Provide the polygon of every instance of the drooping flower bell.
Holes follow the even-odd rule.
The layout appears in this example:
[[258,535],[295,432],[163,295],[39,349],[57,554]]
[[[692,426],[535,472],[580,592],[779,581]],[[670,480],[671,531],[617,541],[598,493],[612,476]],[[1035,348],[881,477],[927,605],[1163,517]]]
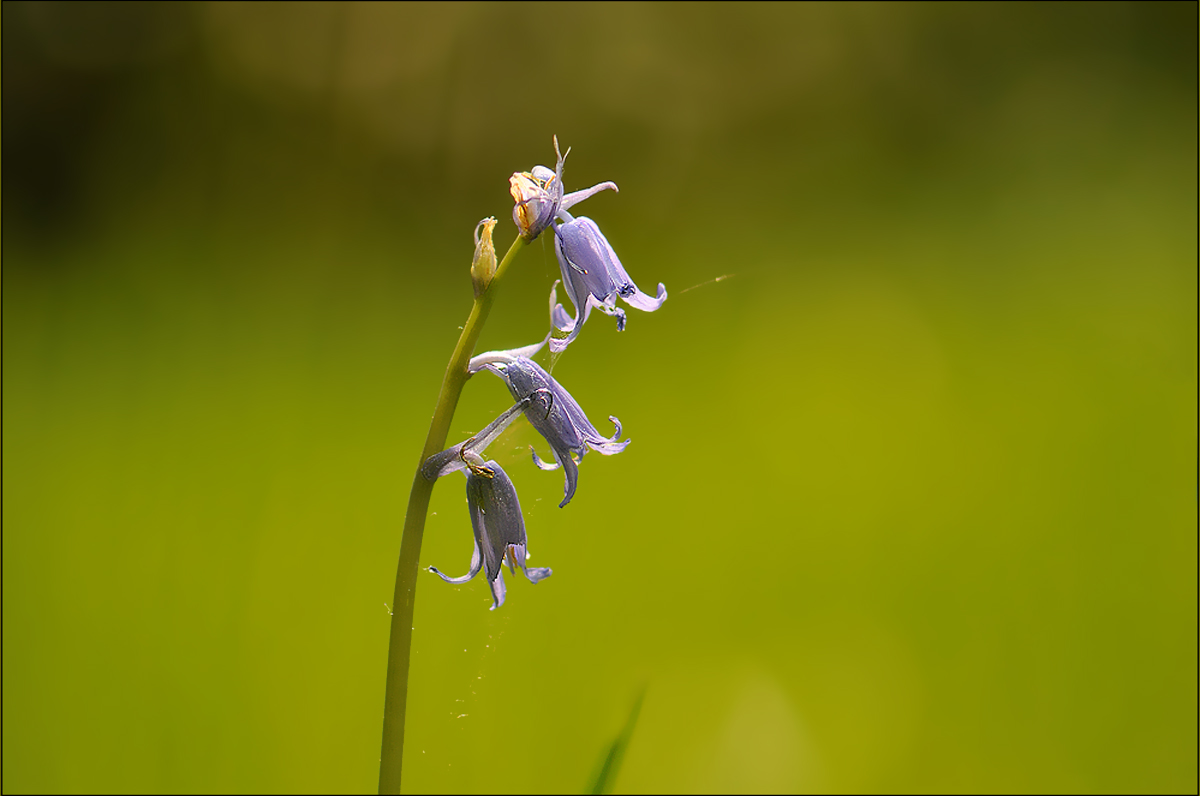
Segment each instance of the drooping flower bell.
[[467,480],[467,498],[474,534],[474,549],[468,574],[456,578],[448,576],[432,565],[428,569],[449,583],[458,584],[470,581],[483,569],[488,580],[493,598],[492,611],[504,604],[506,591],[502,568],[506,561],[512,574],[518,566],[532,583],[536,583],[552,574],[550,568],[531,568],[527,566],[527,540],[523,517],[514,485],[501,466],[493,460],[484,461],[478,453],[494,440],[520,411],[531,403],[532,398],[527,398],[504,413],[475,437],[427,459],[422,468],[423,475],[431,480],[458,470],[464,470]]
[[556,300],[557,282],[550,293],[551,321],[554,328],[566,333],[565,338],[554,334],[549,341],[552,353],[560,353],[575,339],[593,308],[616,318],[618,331],[623,331],[626,319],[625,311],[615,306],[618,296],[629,306],[648,312],[657,310],[667,298],[665,286],[659,282],[656,297],[652,298],[640,290],[627,273],[609,242],[590,218],[580,216],[555,227],[555,248],[567,294],[575,308],[576,315],[572,319]]
[[506,589],[503,574],[503,565],[507,562],[512,574],[518,566],[532,583],[536,583],[552,574],[551,568],[527,568],[527,538],[522,514],[515,488],[504,470],[494,461],[489,460],[467,471],[467,497],[475,541],[470,568],[467,574],[456,578],[448,576],[430,565],[429,570],[451,584],[467,583],[483,568],[489,583],[493,597],[492,611],[504,604]]
[[471,360],[468,369],[472,373],[487,369],[503,379],[529,421],[550,446],[554,463],[547,463],[532,452],[534,463],[542,470],[563,468],[565,477],[563,507],[574,497],[578,482],[578,464],[590,448],[604,455],[613,455],[624,450],[631,440],[619,441],[623,429],[615,416],[608,417],[615,427],[615,434],[608,438],[601,435],[572,396],[539,365],[528,358],[540,345],[503,352],[491,352],[479,355]]
[[553,137],[556,156],[556,166],[553,171],[545,166],[536,166],[529,172],[514,173],[510,178],[510,193],[514,200],[513,218],[521,236],[527,242],[531,242],[573,205],[601,191],[609,189],[618,191],[616,183],[604,182],[583,190],[564,195],[563,170],[566,155],[560,154],[557,138]]

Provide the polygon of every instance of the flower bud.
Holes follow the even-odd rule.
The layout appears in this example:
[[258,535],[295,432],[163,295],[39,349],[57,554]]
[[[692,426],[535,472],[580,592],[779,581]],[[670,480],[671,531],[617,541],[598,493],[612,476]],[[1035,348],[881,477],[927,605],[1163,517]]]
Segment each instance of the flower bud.
[[563,198],[562,173],[565,156],[559,153],[558,144],[555,136],[556,167],[553,171],[544,166],[535,166],[532,171],[514,173],[510,178],[510,193],[514,200],[513,218],[521,236],[527,242],[531,242],[547,227],[553,222]]
[[492,237],[492,232],[497,222],[493,216],[480,221],[474,231],[475,249],[471,267],[471,274],[476,298],[486,290],[497,270],[497,259]]

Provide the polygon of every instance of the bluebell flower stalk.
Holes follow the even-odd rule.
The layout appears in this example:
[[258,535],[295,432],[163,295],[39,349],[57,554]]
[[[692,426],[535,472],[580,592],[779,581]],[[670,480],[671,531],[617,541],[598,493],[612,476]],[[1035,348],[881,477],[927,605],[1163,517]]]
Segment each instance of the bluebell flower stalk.
[[[635,308],[654,312],[667,297],[662,284],[653,298],[639,291],[593,220],[571,216],[570,207],[602,191],[618,189],[609,181],[569,194],[563,188],[564,161],[555,137],[555,170],[540,165],[509,178],[518,237],[498,264],[492,239],[496,219],[486,218],[477,225],[470,274],[476,298],[446,370],[410,494],[401,543],[391,621],[379,786],[381,794],[400,792],[405,718],[418,562],[431,493],[437,478],[462,471],[467,481],[467,500],[475,544],[468,574],[454,579],[431,566],[429,570],[450,583],[464,583],[483,571],[489,583],[493,611],[504,604],[506,592],[502,569],[506,561],[512,574],[518,566],[534,584],[552,574],[549,568],[529,568],[526,530],[515,486],[498,462],[483,457],[483,452],[519,414],[523,414],[549,445],[553,462],[543,461],[531,447],[533,463],[542,470],[564,469],[564,508],[577,492],[579,463],[590,449],[609,456],[624,450],[630,440],[621,441],[621,423],[610,415],[616,433],[607,438],[596,429],[575,399],[532,358],[548,340],[553,353],[561,352],[578,334],[592,308],[616,317],[619,331],[625,324],[624,311],[615,306],[618,298]],[[556,301],[556,286],[551,289],[551,329],[545,340],[532,346],[471,356],[494,300],[496,286],[520,248],[550,228],[564,284],[576,311],[573,319]],[[480,433],[451,448],[444,448],[450,423],[467,378],[485,369],[503,379],[516,403]]]
[[486,288],[476,296],[444,375],[434,413],[413,481],[404,522],[392,608],[381,751],[379,793],[400,793],[403,760],[404,722],[407,696],[416,583],[423,533],[434,482],[422,475],[421,466],[429,457],[444,449],[451,419],[469,375],[467,365],[494,302],[496,286],[526,241],[518,236],[497,267]]

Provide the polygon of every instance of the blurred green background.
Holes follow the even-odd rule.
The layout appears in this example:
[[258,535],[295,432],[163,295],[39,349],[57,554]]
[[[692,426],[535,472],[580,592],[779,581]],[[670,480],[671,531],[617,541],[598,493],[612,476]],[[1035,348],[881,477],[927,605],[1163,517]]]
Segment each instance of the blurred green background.
[[[602,429],[615,413],[634,442],[620,457],[588,456],[576,499],[561,511],[562,477],[528,464],[534,431],[522,420],[491,450],[520,489],[535,563],[556,572],[537,588],[510,576],[507,605],[493,613],[483,579],[455,588],[422,573],[416,611],[405,776],[410,791],[577,791],[586,785],[644,685],[647,697],[616,785],[622,791],[1197,791],[1197,5],[925,5],[3,5],[3,786],[6,791],[371,791],[376,786],[390,603],[406,497],[445,363],[470,306],[471,229],[494,214],[501,253],[513,238],[508,175],[553,161],[552,134],[568,147],[567,190],[613,179],[621,187],[578,208],[598,222],[643,290],[665,282],[671,297],[656,314],[631,311],[626,332],[596,316],[554,371]],[[547,239],[516,260],[480,346],[526,345],[546,333],[546,294],[559,269]],[[459,477],[437,487],[421,563],[465,572],[472,540]],[[469,383],[450,437],[463,440],[511,404],[502,383],[486,375]]]

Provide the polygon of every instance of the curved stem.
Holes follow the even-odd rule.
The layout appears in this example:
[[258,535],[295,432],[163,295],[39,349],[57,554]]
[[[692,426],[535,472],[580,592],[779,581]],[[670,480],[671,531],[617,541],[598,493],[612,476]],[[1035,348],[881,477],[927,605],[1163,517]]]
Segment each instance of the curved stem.
[[475,301],[446,370],[429,430],[414,476],[404,524],[393,600],[385,698],[379,785],[379,793],[400,793],[406,706],[416,583],[423,532],[434,482],[422,477],[420,466],[426,459],[444,448],[450,424],[462,390],[468,378],[467,365],[493,303],[495,286],[524,242],[519,235],[504,257],[489,285]]

